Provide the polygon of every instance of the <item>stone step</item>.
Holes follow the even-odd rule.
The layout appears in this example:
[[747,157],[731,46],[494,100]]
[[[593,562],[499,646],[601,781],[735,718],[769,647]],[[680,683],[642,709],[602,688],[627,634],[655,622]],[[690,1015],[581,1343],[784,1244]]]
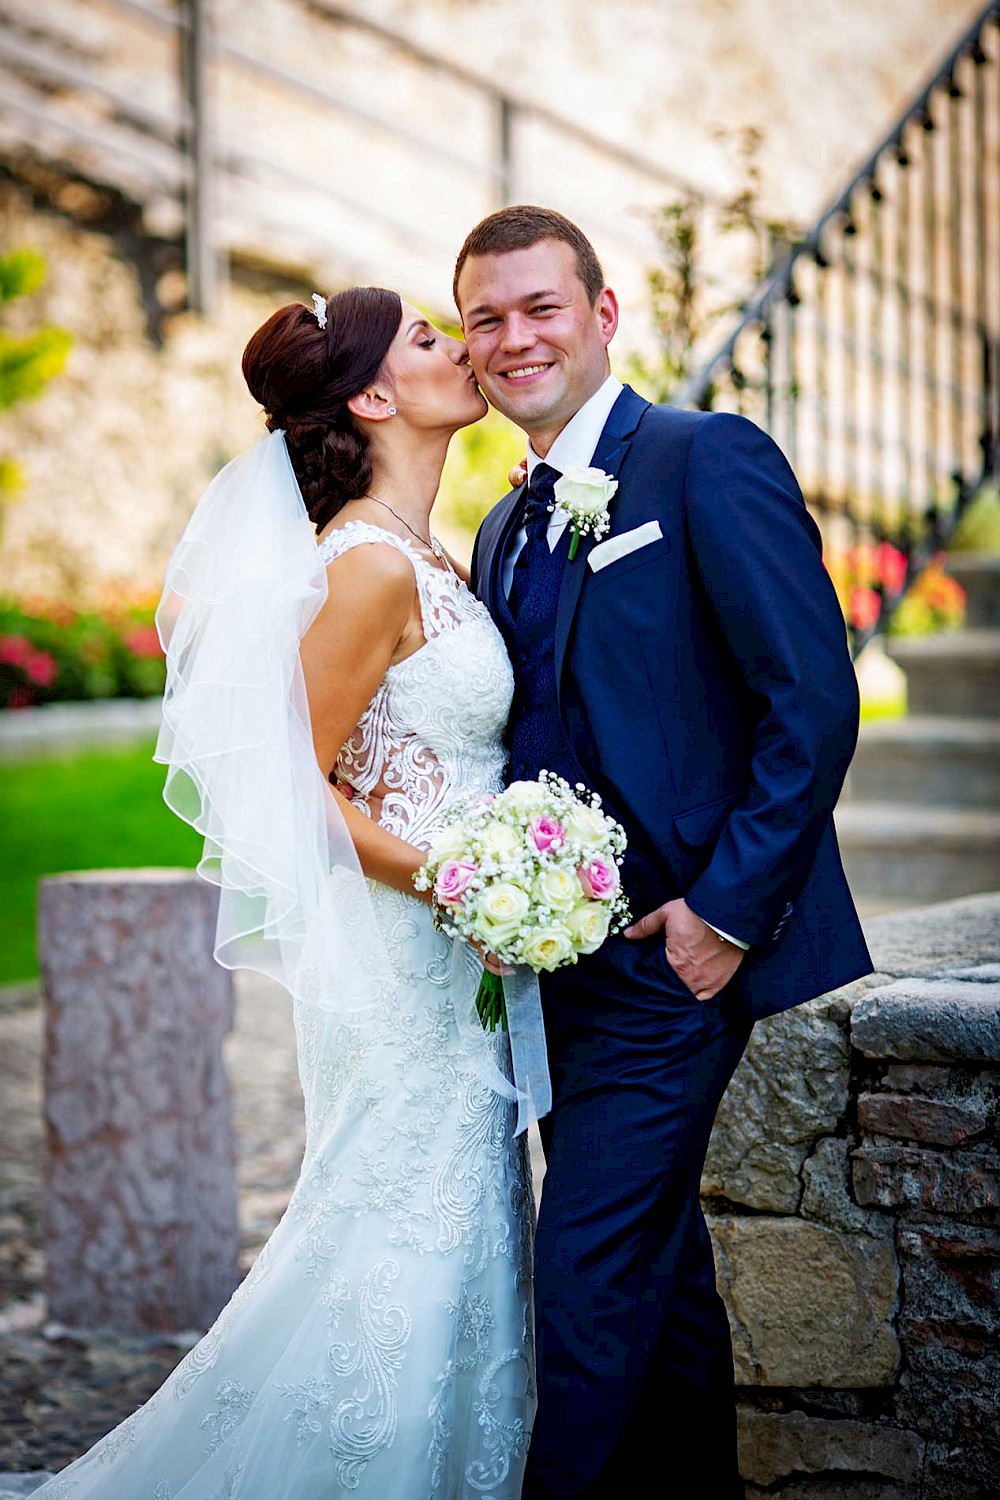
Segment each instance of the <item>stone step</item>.
[[1000,812],[932,807],[901,803],[846,801],[837,808],[836,826],[847,877],[855,898],[869,911],[891,909],[902,904],[922,904],[1000,889]]
[[968,597],[967,626],[973,629],[1000,629],[1000,553],[974,552],[949,554],[946,571],[965,589]]
[[1000,721],[913,715],[899,720],[878,721],[863,725],[844,793],[851,802],[909,803],[958,809],[977,808],[1000,811]]
[[887,647],[889,654],[906,674],[909,710],[914,715],[969,717],[979,719],[1000,719],[1000,629],[967,629],[922,637],[890,638]]

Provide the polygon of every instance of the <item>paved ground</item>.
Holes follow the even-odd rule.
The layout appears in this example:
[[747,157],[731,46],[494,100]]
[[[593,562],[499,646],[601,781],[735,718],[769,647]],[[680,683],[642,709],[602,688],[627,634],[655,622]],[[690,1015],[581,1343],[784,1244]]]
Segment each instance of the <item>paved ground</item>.
[[[148,1398],[178,1361],[190,1342],[116,1337],[83,1340],[45,1323],[41,1218],[41,1072],[42,1016],[36,992],[25,987],[0,992],[0,1449],[0,1500],[6,1492],[29,1493],[12,1478],[30,1471],[59,1469]],[[283,1210],[298,1171],[303,1143],[302,1110],[289,1008],[282,993],[253,976],[239,976],[236,1026],[226,1045],[240,1147],[241,1261],[246,1270]]]

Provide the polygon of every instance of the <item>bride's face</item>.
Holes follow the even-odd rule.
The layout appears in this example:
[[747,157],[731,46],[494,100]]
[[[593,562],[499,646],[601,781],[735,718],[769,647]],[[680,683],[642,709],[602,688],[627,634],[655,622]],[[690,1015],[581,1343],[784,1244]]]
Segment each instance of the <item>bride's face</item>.
[[473,423],[485,414],[488,406],[480,391],[463,342],[444,334],[430,323],[418,309],[404,302],[400,328],[388,352],[384,372],[393,392],[392,403],[405,423],[414,428],[455,430]]

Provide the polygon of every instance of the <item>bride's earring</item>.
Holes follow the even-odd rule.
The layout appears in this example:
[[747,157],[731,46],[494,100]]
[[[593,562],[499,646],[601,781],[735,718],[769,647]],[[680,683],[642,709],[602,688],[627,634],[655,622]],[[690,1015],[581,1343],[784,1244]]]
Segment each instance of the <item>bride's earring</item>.
[[393,406],[389,406],[386,413],[388,416],[392,416],[396,414],[396,408]]

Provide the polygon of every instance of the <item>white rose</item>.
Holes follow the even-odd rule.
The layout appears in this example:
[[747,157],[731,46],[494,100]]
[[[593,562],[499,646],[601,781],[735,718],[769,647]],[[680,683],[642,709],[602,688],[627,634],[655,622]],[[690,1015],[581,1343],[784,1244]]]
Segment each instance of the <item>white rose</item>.
[[429,848],[429,857],[436,863],[442,863],[447,860],[459,858],[465,851],[466,840],[461,830],[454,826],[444,828],[432,836]]
[[603,943],[607,936],[610,923],[610,909],[602,903],[588,902],[569,913],[565,921],[573,944],[577,952],[587,954],[595,952]]
[[483,852],[495,856],[502,856],[513,852],[520,847],[520,841],[515,831],[507,825],[502,823],[493,823],[484,831],[481,841]]
[[618,487],[618,481],[596,468],[568,466],[554,486],[554,495],[557,506],[582,519],[597,517],[606,513],[610,501]]
[[597,848],[605,845],[608,838],[608,830],[604,816],[584,803],[577,803],[570,811],[564,820],[565,831],[568,839],[579,841],[586,848]]
[[508,882],[500,882],[486,887],[479,899],[476,925],[477,935],[491,947],[508,942],[519,933],[529,909],[529,899],[527,893],[519,887]]
[[523,951],[524,961],[537,972],[542,970],[551,972],[574,956],[574,946],[564,926],[554,925],[537,929],[525,942]]
[[541,903],[558,912],[569,912],[579,899],[580,885],[575,873],[556,867],[545,869],[540,875],[535,884],[535,895]]
[[501,800],[509,806],[519,810],[530,808],[541,804],[545,797],[545,790],[540,783],[533,781],[514,781],[501,795]]

